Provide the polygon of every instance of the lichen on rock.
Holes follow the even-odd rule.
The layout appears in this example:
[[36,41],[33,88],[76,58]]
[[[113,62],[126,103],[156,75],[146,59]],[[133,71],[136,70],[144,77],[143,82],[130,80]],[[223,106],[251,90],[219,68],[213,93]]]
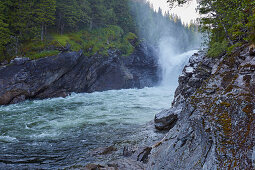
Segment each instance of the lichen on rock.
[[[152,149],[148,169],[254,169],[254,158],[252,158],[253,150],[255,142],[255,116],[254,112],[255,106],[255,70],[255,57],[250,55],[247,47],[243,46],[236,50],[230,55],[226,55],[219,59],[215,59],[205,58],[203,54],[199,52],[200,60],[195,60],[196,63],[190,63],[184,68],[183,73],[179,79],[179,86],[176,91],[174,101],[171,109],[182,108],[178,116],[178,120],[175,126],[170,130],[166,137],[170,139],[165,141],[158,147]],[[196,65],[188,75],[186,72],[190,65]],[[191,56],[190,61],[194,61]],[[198,80],[193,78],[198,76]],[[195,81],[192,83],[188,82]]]

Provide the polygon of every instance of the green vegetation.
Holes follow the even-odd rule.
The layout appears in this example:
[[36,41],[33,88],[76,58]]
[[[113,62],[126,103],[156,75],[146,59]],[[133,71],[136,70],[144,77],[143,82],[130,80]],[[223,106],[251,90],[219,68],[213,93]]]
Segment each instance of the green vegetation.
[[[217,54],[221,54],[223,50],[229,52],[233,50],[234,48],[246,43],[253,44],[255,43],[255,0],[244,0],[240,1],[236,0],[200,0],[198,9],[200,13],[204,17],[200,20],[202,31],[209,33],[209,39],[210,37],[209,46],[209,56],[213,57]],[[189,0],[168,0],[172,6],[176,1],[180,5],[187,2]],[[227,47],[225,45],[227,41]]]
[[52,55],[58,53],[55,51],[68,45],[70,45],[72,50],[76,51],[81,49],[85,49],[87,54],[91,55],[97,53],[106,54],[107,49],[112,48],[126,48],[130,50],[123,50],[124,55],[130,53],[134,47],[123,39],[130,32],[135,32],[135,28],[133,18],[129,10],[129,0],[51,0],[40,0],[36,1],[18,0],[6,0],[0,2],[0,62],[4,60],[10,60],[16,56],[26,56],[33,58],[43,57],[49,54]]
[[[131,54],[142,39],[156,46],[163,33],[166,37],[168,34],[176,36],[174,39],[178,39],[177,45],[186,48],[186,44],[195,44],[195,37],[199,37],[196,24],[192,24],[188,26],[184,26],[179,18],[169,14],[163,15],[161,9],[157,13],[151,8],[150,4],[146,4],[145,1],[121,0],[40,0],[36,1],[18,0],[6,0],[0,2],[0,62],[5,60],[9,61],[17,56],[24,56],[33,59],[55,55],[64,50],[69,50],[76,51],[83,50],[84,54],[88,56],[98,55],[107,56],[110,49],[119,51],[123,57]],[[154,31],[149,31],[152,27]],[[139,22],[135,23],[136,18]],[[186,36],[178,36],[184,34]]]
[[227,41],[222,41],[224,42],[216,42],[212,43],[210,47],[207,54],[208,57],[221,57],[225,53],[228,46],[228,45]]
[[86,29],[81,31],[63,34],[62,35],[55,33],[48,35],[48,41],[43,41],[35,40],[29,43],[23,44],[21,54],[32,59],[35,59],[43,57],[55,55],[59,53],[59,51],[53,49],[65,48],[69,47],[73,51],[78,51],[82,49],[85,55],[90,56],[98,54],[98,55],[107,56],[109,49],[118,50],[124,55],[122,56],[130,55],[133,51],[136,44],[131,43],[134,41],[136,42],[137,36],[133,33],[125,33],[119,26],[110,25],[109,26],[101,28],[94,29],[90,31]]

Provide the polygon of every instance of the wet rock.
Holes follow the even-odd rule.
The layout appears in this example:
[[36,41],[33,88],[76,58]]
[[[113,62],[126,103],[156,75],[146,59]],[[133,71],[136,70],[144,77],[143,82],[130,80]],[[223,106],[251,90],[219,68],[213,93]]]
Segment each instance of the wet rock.
[[113,162],[110,162],[106,164],[100,165],[102,164],[89,164],[85,166],[85,170],[144,170],[146,169],[144,165],[142,163],[135,160],[126,158],[127,159],[120,159]]
[[1,65],[3,66],[8,64],[8,62],[9,61],[5,60],[0,64]]
[[85,166],[84,170],[100,170],[104,168],[105,170],[111,170],[109,169],[105,169],[106,167],[103,166],[99,164],[89,164]]
[[146,45],[141,45],[136,48],[133,54],[127,57],[121,57],[120,51],[114,50],[110,51],[108,56],[98,56],[98,55],[87,57],[88,56],[83,56],[82,51],[76,52],[63,52],[58,55],[30,61],[28,58],[15,58],[12,62],[12,64],[0,67],[0,105],[4,105],[12,103],[12,101],[16,103],[28,99],[40,99],[56,97],[64,97],[73,92],[79,93],[84,92],[89,92],[128,88],[142,88],[146,86],[153,86],[158,82],[159,78],[158,73],[159,69],[156,56],[151,48],[146,47]]
[[249,49],[249,53],[251,56],[255,56],[255,48],[254,47],[250,47]]
[[25,96],[26,95],[21,95],[19,96],[14,98],[11,102],[11,104],[15,104],[23,101],[26,99]]
[[94,155],[105,155],[110,154],[115,151],[117,151],[117,148],[113,146],[108,146],[110,147],[103,147],[95,149],[92,153]]
[[[193,64],[194,68],[193,73],[191,77],[187,76],[185,68],[182,75],[179,79],[179,85],[175,93],[175,97],[172,106],[170,110],[181,110],[178,113],[178,120],[173,128],[167,134],[157,147],[153,147],[150,154],[147,169],[181,169],[185,170],[194,169],[254,169],[254,155],[255,117],[254,113],[255,107],[254,105],[255,101],[255,66],[255,57],[250,53],[246,45],[233,52],[230,56],[226,55],[219,59],[213,59],[202,57],[202,60],[191,60],[187,67]],[[241,54],[242,58],[238,55]]]
[[197,78],[193,77],[195,78],[190,78],[188,82],[188,85],[192,87],[196,87],[194,88],[200,87],[200,86],[202,82],[203,81],[199,78]]
[[21,65],[30,60],[29,58],[25,57],[17,57],[13,59],[13,64],[20,65]]
[[154,120],[155,124],[155,128],[159,130],[168,130],[172,128],[176,123],[178,119],[178,117],[176,113],[177,112],[172,109],[168,109],[170,110],[164,110],[157,114],[155,116]]
[[124,146],[123,151],[123,156],[128,157],[132,155],[135,151],[134,149],[133,151],[133,148],[126,146]]
[[185,69],[185,73],[190,74],[192,74],[194,72],[194,68],[192,67],[186,67]]
[[153,147],[147,147],[145,148],[144,148],[142,152],[138,155],[137,160],[138,161],[145,163],[149,162],[148,161],[148,158],[151,152],[152,148]]

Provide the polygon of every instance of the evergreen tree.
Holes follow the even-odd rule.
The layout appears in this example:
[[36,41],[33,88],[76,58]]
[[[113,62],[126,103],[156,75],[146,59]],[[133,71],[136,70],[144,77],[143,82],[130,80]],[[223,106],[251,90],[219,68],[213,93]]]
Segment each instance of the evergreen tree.
[[34,18],[35,22],[41,27],[41,40],[43,41],[46,34],[47,26],[55,24],[54,23],[55,17],[56,5],[56,1],[54,0],[39,0],[35,5],[34,13],[33,11],[35,17]]
[[90,10],[89,3],[85,0],[57,0],[56,12],[57,18],[57,28],[62,35],[65,30],[70,31],[78,30],[81,25],[87,24],[90,20],[89,14]]
[[[210,46],[216,43],[222,43],[227,42],[231,48],[239,44],[245,43],[247,42],[251,43],[255,43],[255,12],[255,0],[241,0],[243,1],[235,0],[200,0],[198,9],[200,13],[203,17],[201,20],[201,25],[204,31],[208,31],[210,36]],[[172,4],[176,1],[179,5],[185,3],[189,0],[167,0]]]
[[3,58],[6,44],[8,44],[10,41],[10,31],[8,27],[7,18],[5,8],[6,10],[6,4],[5,6],[4,2],[0,1],[0,40],[1,38],[0,45],[0,58]]
[[106,19],[107,15],[106,10],[107,12],[107,10],[104,4],[104,0],[89,0],[89,1],[91,5],[92,14],[91,15],[90,27],[91,29],[95,27],[104,26],[105,24]]

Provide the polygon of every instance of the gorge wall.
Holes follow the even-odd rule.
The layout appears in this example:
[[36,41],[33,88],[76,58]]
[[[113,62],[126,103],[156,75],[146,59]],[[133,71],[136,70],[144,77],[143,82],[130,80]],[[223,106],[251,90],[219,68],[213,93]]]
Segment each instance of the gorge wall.
[[[172,170],[179,169],[183,170],[198,169],[212,170],[217,169],[255,169],[255,95],[255,56],[254,50],[251,52],[246,44],[233,52],[217,58],[208,58],[202,50],[190,57],[189,62],[184,68],[179,78],[179,85],[176,90],[174,99],[171,108],[156,114],[154,123],[157,130],[169,130],[164,138],[140,151],[129,158],[125,158],[116,161],[110,162],[106,165],[94,164],[93,167],[100,169],[110,169],[112,168],[124,170],[134,169],[139,170],[159,170],[163,169]],[[94,169],[89,166],[85,167],[89,170]]]
[[[255,58],[246,45],[234,51],[231,55],[226,55],[218,59],[209,58],[202,52],[191,57],[188,65],[186,65],[181,76],[179,78],[179,85],[175,93],[175,98],[171,108],[158,114],[155,118],[156,126],[159,118],[169,127],[166,120],[170,123],[172,128],[162,141],[152,147],[152,149],[147,169],[153,170],[162,169],[254,169],[255,153],[255,104]],[[176,115],[178,118],[177,122],[171,121]]]
[[28,99],[41,99],[55,97],[63,97],[73,92],[91,92],[115,89],[132,88],[141,88],[147,86],[154,86],[159,80],[157,57],[152,49],[147,45],[141,45],[137,47],[132,55],[123,58],[118,51],[109,51],[109,56],[101,56],[97,55],[89,57],[83,55],[82,51],[78,52],[67,52],[54,56],[31,61],[23,58],[16,58],[11,64],[0,67],[0,105],[16,103]]

